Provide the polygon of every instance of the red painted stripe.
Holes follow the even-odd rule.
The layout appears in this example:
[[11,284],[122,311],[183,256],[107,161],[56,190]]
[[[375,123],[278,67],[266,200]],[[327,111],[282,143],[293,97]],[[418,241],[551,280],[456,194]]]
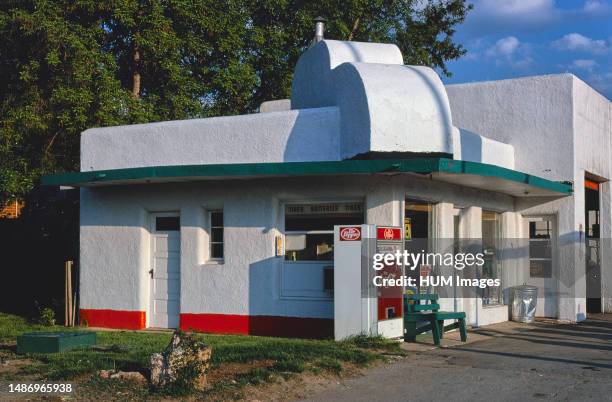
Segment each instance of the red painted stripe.
[[101,309],[80,309],[80,319],[81,325],[86,325],[92,327],[101,327],[123,329],[144,329],[146,326],[146,311],[130,311]]
[[185,330],[191,330],[210,333],[231,334],[248,334],[253,335],[310,338],[328,338],[333,336],[333,319],[272,316],[257,316],[214,314],[201,314],[185,313],[180,315],[180,329]]

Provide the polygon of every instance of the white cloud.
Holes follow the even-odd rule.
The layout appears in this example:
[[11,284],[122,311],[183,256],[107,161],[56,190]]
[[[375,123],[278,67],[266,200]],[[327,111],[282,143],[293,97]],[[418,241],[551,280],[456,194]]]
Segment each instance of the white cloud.
[[495,10],[498,14],[502,15],[515,16],[519,15],[523,16],[551,12],[554,8],[555,2],[552,0],[481,0],[481,3],[492,11]]
[[577,33],[570,33],[565,35],[561,38],[551,43],[554,47],[560,50],[581,51],[599,54],[604,53],[609,50],[609,47],[605,40],[596,40]]
[[575,59],[577,60],[573,60],[569,67],[570,69],[575,70],[579,70],[592,71],[595,66],[597,66],[597,62],[595,60],[591,59]]
[[610,11],[610,6],[605,2],[597,0],[586,0],[582,10],[586,13],[590,14],[601,13],[606,13]]
[[500,39],[486,50],[485,55],[489,58],[495,59],[496,65],[508,65],[515,69],[524,69],[528,67],[533,63],[533,59],[529,55],[530,48],[528,44],[521,43],[520,40],[513,36],[509,36],[504,38]]
[[500,56],[510,57],[517,51],[520,45],[520,41],[516,37],[512,36],[508,36],[499,40],[492,46],[487,50],[487,56],[491,57]]
[[561,15],[560,11],[555,8],[555,4],[553,0],[473,0],[472,3],[474,7],[467,17],[463,29],[474,34],[492,34],[511,31],[515,32],[520,31],[536,29],[549,24],[559,19]]
[[471,36],[494,35],[509,33],[513,34],[545,30],[552,25],[564,22],[571,22],[578,19],[589,20],[607,18],[612,11],[612,7],[604,0],[587,0],[579,6],[571,8],[562,8],[558,5],[563,2],[552,0],[471,0],[474,9],[469,13],[461,30]]

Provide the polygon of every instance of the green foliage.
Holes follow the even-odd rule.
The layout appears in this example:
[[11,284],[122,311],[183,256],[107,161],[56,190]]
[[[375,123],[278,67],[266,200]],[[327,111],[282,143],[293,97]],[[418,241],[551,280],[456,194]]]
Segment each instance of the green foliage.
[[322,358],[315,361],[315,366],[322,369],[327,370],[328,370],[337,374],[341,372],[343,367],[342,366],[341,362],[339,360],[327,357]]
[[360,348],[369,349],[375,349],[393,351],[399,351],[400,347],[398,342],[385,338],[381,336],[377,336],[357,335],[342,341],[349,344],[354,345]]
[[447,75],[446,61],[456,59],[465,53],[464,47],[453,42],[454,30],[470,9],[465,0],[342,0],[301,1],[205,0],[5,0],[0,3],[0,154],[0,200],[23,197],[34,185],[41,174],[79,169],[79,133],[93,127],[251,112],[263,101],[289,97],[293,69],[299,56],[309,45],[313,36],[313,18],[320,15],[328,18],[326,38],[345,40],[395,42],[400,47],[408,64],[422,64],[438,68]]
[[55,325],[56,320],[55,319],[55,312],[50,308],[45,308],[41,310],[40,315],[40,324],[46,326],[51,326]]

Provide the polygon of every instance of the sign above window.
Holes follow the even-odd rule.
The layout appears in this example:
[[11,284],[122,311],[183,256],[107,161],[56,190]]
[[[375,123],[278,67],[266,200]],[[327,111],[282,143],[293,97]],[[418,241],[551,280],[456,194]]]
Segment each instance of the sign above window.
[[298,204],[286,205],[286,215],[305,215],[316,214],[320,215],[331,214],[356,213],[362,213],[362,203],[328,203]]

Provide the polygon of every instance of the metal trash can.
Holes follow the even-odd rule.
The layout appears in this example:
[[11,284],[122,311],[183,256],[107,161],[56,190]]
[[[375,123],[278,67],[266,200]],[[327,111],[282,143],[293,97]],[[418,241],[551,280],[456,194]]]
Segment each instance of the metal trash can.
[[537,301],[538,287],[527,285],[513,287],[512,317],[513,322],[514,321],[526,323],[532,323],[535,319]]

